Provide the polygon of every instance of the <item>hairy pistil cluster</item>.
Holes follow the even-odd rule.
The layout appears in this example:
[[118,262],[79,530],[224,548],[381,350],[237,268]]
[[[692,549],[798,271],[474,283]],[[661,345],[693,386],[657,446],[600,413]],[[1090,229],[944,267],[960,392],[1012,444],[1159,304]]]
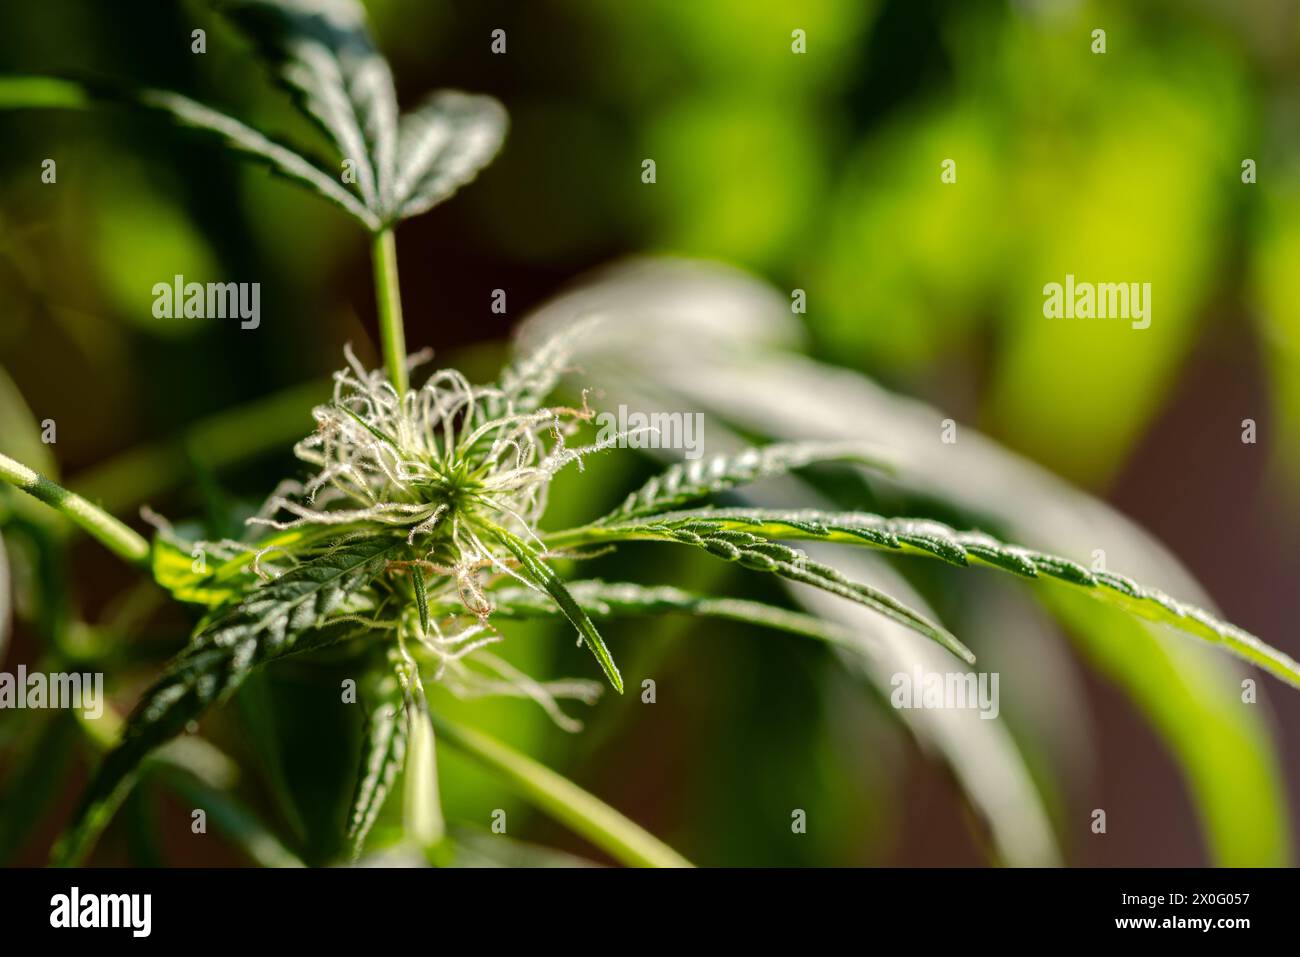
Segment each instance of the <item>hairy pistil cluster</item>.
[[399,395],[380,370],[365,371],[349,348],[345,352],[349,367],[335,374],[334,400],[313,410],[317,431],[294,447],[296,455],[319,470],[294,499],[280,492],[268,502],[272,514],[283,510],[295,517],[284,522],[267,516],[255,520],[281,529],[304,524],[338,524],[365,521],[407,527],[409,540],[443,529],[443,537],[472,552],[475,518],[480,516],[530,536],[544,510],[547,485],[557,472],[592,449],[567,450],[565,440],[577,421],[591,417],[589,409],[551,408],[517,410],[510,395],[497,386],[472,386],[457,369],[436,371],[422,388]]
[[[536,700],[563,725],[573,724],[553,704],[556,696],[592,700],[600,687],[590,682],[538,683],[482,649],[501,639],[490,624],[489,586],[504,575],[538,591],[536,582],[519,573],[516,557],[497,540],[502,530],[545,551],[536,530],[545,508],[549,483],[562,468],[618,440],[574,449],[565,442],[592,413],[584,400],[582,408],[538,407],[536,381],[506,379],[503,385],[473,385],[456,369],[435,371],[421,388],[399,395],[381,370],[366,370],[348,348],[346,368],[336,374],[332,401],[313,409],[316,431],[295,446],[295,455],[316,470],[306,482],[284,482],[250,522],[281,530],[336,526],[343,535],[368,534],[381,527],[405,534],[411,558],[390,564],[391,581],[413,583],[416,575],[428,605],[445,611],[425,628],[415,620],[409,599],[393,620],[376,614],[374,627],[395,629],[400,640],[411,636],[438,661],[434,677],[456,692],[471,695],[498,693],[525,695]],[[257,567],[274,569],[278,546],[270,545],[258,555]],[[412,357],[412,369],[428,357]]]

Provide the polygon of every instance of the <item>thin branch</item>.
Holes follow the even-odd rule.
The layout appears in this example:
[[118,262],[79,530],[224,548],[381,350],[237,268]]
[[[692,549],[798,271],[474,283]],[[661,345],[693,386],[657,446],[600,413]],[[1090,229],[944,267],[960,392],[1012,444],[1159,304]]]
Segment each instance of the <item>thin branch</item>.
[[430,715],[441,740],[484,764],[514,784],[532,803],[592,842],[624,864],[643,867],[691,867],[690,862],[645,830],[571,781],[480,731],[453,723],[437,715]]
[[0,453],[0,478],[56,509],[126,561],[136,566],[147,567],[151,547],[143,537],[99,507],[25,466]]
[[399,396],[405,394],[409,387],[407,361],[394,232],[391,227],[374,234],[371,250],[375,281],[381,343],[386,367],[391,381]]

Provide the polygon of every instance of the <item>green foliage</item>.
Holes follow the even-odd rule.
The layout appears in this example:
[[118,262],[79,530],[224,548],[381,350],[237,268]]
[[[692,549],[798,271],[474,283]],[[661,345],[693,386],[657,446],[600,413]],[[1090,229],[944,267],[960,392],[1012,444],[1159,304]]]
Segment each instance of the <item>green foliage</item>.
[[620,860],[636,866],[663,867],[690,867],[690,863],[670,848],[568,780],[502,743],[474,729],[463,727],[444,719],[434,718],[434,726],[443,739],[499,771],[531,800]]
[[[866,583],[850,580],[829,565],[810,559],[805,553],[751,532],[731,529],[705,522],[664,530],[667,540],[701,548],[715,557],[736,562],[749,569],[773,574],[793,582],[811,586],[865,606],[941,645],[968,664],[974,663],[975,655],[947,630],[904,602]],[[635,539],[639,532],[629,529],[627,537]],[[560,535],[561,543],[570,540]]]
[[603,525],[663,511],[720,493],[741,485],[784,474],[792,470],[823,462],[847,462],[869,466],[881,471],[889,472],[888,461],[881,454],[850,443],[781,443],[748,449],[737,455],[722,455],[680,463],[652,479],[638,491],[631,493],[621,506],[600,520]]
[[[1162,583],[1167,591],[1207,608],[1212,600],[1163,545],[1116,510],[967,427],[955,447],[936,442],[935,424],[945,416],[939,409],[885,389],[861,374],[781,349],[795,340],[788,308],[767,286],[708,265],[642,261],[611,270],[598,284],[550,304],[534,323],[551,334],[564,317],[592,307],[624,308],[635,317],[636,340],[591,342],[578,356],[584,373],[572,385],[661,397],[666,406],[701,409],[708,413],[713,443],[742,444],[726,427],[780,441],[797,440],[815,423],[819,436],[882,443],[896,460],[890,482],[843,482],[828,499],[846,511],[882,501],[917,514],[935,510],[970,527],[996,528],[1006,540],[1035,541],[1057,553],[1082,555],[1102,546],[1142,580]],[[1082,588],[1034,589],[1086,662],[1123,692],[1177,764],[1216,863],[1276,864],[1290,859],[1289,811],[1275,733],[1266,709],[1241,705],[1243,671],[1215,649],[1086,597]],[[995,740],[994,729],[1032,738],[1043,730],[1045,721],[1009,715],[1007,722],[929,722],[940,712],[902,714],[926,750],[942,756],[975,804],[987,813],[996,833],[1018,843],[1037,803],[1032,796],[1009,813],[1004,785],[1027,772],[1024,759]],[[846,554],[840,545],[809,543],[809,551],[843,554],[834,560],[859,575],[889,573],[889,590],[905,596],[907,584],[870,549]],[[822,615],[868,631],[872,616],[814,593],[801,593],[797,601]],[[1070,688],[1053,680],[1051,698],[1042,700],[1043,719],[1072,722]],[[870,675],[887,688],[891,673],[910,670],[922,649],[893,644],[911,660],[892,659]],[[825,503],[807,483],[789,480],[781,489],[785,502]],[[751,303],[744,326],[710,324],[734,300]],[[1017,629],[1037,649],[1050,649],[1056,631],[1045,624]],[[997,592],[979,589],[953,609],[979,612]],[[1037,767],[1032,788],[1049,798],[1052,778]],[[758,503],[778,504],[760,489],[742,497]],[[1056,752],[1072,743],[1058,732],[1047,746]],[[693,349],[677,350],[674,344],[689,334]]]
[[[424,684],[443,682],[455,692],[530,697],[568,728],[556,699],[595,700],[592,681],[537,681],[488,651],[500,620],[561,619],[571,624],[616,692],[624,681],[593,619],[675,613],[727,620],[808,637],[831,646],[852,669],[879,669],[871,643],[833,614],[795,612],[777,605],[634,583],[564,582],[554,563],[591,556],[591,550],[645,541],[675,544],[863,606],[889,625],[928,639],[969,664],[976,658],[901,582],[867,583],[822,560],[824,544],[851,545],[1064,583],[1124,614],[1120,631],[1141,619],[1167,625],[1223,648],[1299,687],[1300,665],[1253,635],[1132,579],[932,520],[823,509],[683,507],[806,467],[838,461],[893,475],[896,460],[861,443],[780,443],[671,467],[591,524],[541,533],[548,484],[562,468],[606,446],[569,447],[591,410],[544,406],[570,361],[567,341],[557,336],[504,371],[496,385],[473,387],[457,369],[442,370],[411,391],[391,228],[447,199],[492,159],[506,134],[506,112],[492,98],[441,90],[401,117],[390,69],[370,38],[363,7],[354,0],[228,0],[220,8],[333,149],[325,162],[179,93],[54,77],[0,77],[0,108],[86,108],[109,101],[163,117],[328,198],[372,232],[386,374],[366,371],[350,353],[331,402],[315,407],[316,430],[294,449],[317,472],[296,490],[274,495],[251,523],[273,531],[236,542],[188,542],[169,530],[147,543],[102,507],[1,453],[0,478],[64,515],[153,578],[173,599],[205,610],[188,644],[143,696],[99,766],[53,856],[57,864],[81,863],[152,757],[185,750],[172,740],[238,691],[256,670],[290,656],[331,649],[359,680],[365,726],[351,800],[341,832],[354,862],[368,850],[387,802],[401,780],[403,849],[436,863],[492,856],[471,834],[444,828],[434,736],[496,772],[533,803],[623,863],[689,867],[685,859],[606,804],[512,748],[429,707]],[[174,753],[156,777],[203,806],[255,863],[291,867],[303,861],[236,801]],[[60,765],[27,755],[6,783],[0,857],[20,848],[12,822],[38,813]],[[1134,690],[1194,767],[1219,821],[1236,814],[1212,780],[1218,755],[1205,758],[1180,724],[1182,698],[1142,686]],[[873,180],[831,237],[849,248],[827,258],[833,269],[859,270],[858,227],[901,215],[891,180],[884,194]],[[1138,631],[1129,650],[1087,635],[1100,659],[1132,683],[1132,660],[1144,655],[1141,673],[1173,681],[1203,677],[1169,663]],[[791,206],[766,236],[713,237],[759,258],[796,235],[800,215]],[[955,209],[926,191],[935,216],[968,231],[988,218],[987,194]],[[32,740],[66,760],[75,726],[56,717]],[[1193,722],[1220,753],[1257,743],[1221,730],[1207,710]],[[719,140],[742,154],[748,128],[774,132],[770,110],[749,118]],[[958,115],[952,128],[968,138],[976,171],[1000,149],[973,134]],[[66,654],[66,602],[56,594],[48,628],[58,654]],[[1010,357],[1012,391],[1041,385],[1038,365]],[[0,538],[0,648],[10,612],[5,542]],[[0,381],[0,425],[31,418]],[[821,178],[797,149],[788,159],[810,193]],[[306,860],[333,859],[339,848],[302,835]],[[983,276],[962,274],[951,286],[964,298],[982,293]],[[1166,263],[1152,252],[1151,275],[1183,275],[1196,263]],[[1143,361],[1158,373],[1180,344],[1176,337]],[[247,701],[255,732],[271,733],[269,710]],[[792,65],[780,50],[761,64],[771,80]],[[720,220],[745,225],[725,204],[744,204],[743,190],[724,196]],[[1218,852],[1257,861],[1268,848],[1231,846]],[[1269,774],[1257,774],[1262,813],[1268,813]],[[1024,858],[1052,854],[1050,834]],[[508,858],[540,861],[539,851],[517,848]],[[1113,253],[1069,240],[1104,263]],[[992,806],[1000,793],[976,795],[975,805]],[[1121,152],[1101,150],[1103,172]],[[87,728],[86,736],[104,746],[106,732]],[[786,541],[814,542],[809,555]],[[915,342],[890,346],[911,357]],[[928,234],[911,253],[929,253]]]
[[254,129],[235,118],[174,92],[154,90],[130,90],[116,84],[87,82],[60,77],[28,76],[0,76],[0,107],[13,109],[38,107],[89,108],[102,105],[118,104],[153,114],[181,128],[211,139],[215,144],[266,166],[273,172],[332,201],[373,230],[380,228],[379,220],[366,205],[318,162]]
[[551,597],[560,612],[575,628],[594,656],[612,685],[619,693],[623,692],[622,678],[602,638],[587,614],[569,592],[562,580],[542,559],[534,548],[505,529],[497,528],[495,532],[496,536],[510,551],[518,561],[521,574]]
[[230,0],[218,7],[250,41],[277,81],[327,137],[336,153],[337,166],[331,167],[297,147],[281,143],[233,117],[172,91],[132,89],[106,81],[86,82],[64,77],[0,76],[0,108],[86,108],[103,103],[117,103],[156,114],[182,128],[203,134],[227,149],[263,163],[273,171],[333,202],[375,234],[435,206],[474,178],[499,150],[506,131],[506,111],[491,97],[445,90],[431,95],[411,113],[400,118],[390,69],[370,38],[363,6],[354,0],[291,2],[287,0]]
[[342,543],[304,561],[277,579],[216,610],[197,631],[189,647],[170,664],[160,679],[146,692],[128,720],[119,744],[105,759],[82,800],[71,827],[56,850],[55,860],[66,865],[79,862],[124,796],[142,760],[154,749],[176,735],[213,704],[229,696],[253,668],[293,653],[322,648],[352,635],[357,625],[344,619],[369,603],[363,591],[402,545],[400,538],[373,536]]
[[423,213],[450,196],[490,161],[500,147],[506,128],[506,113],[499,103],[489,97],[441,90],[427,97],[423,103],[401,118],[396,174],[393,182],[390,213],[393,218],[406,219]]
[[[551,537],[554,547],[572,547],[619,540],[681,541],[700,545],[733,560],[755,560],[756,546],[772,547],[771,538],[836,542],[925,555],[956,565],[982,564],[1029,578],[1045,577],[1087,589],[1089,594],[1145,619],[1169,625],[1225,648],[1294,686],[1300,687],[1300,664],[1253,635],[1217,618],[1203,609],[1173,599],[1160,590],[1139,584],[1128,577],[1107,571],[1092,571],[1067,559],[1003,543],[982,532],[959,532],[930,519],[887,518],[867,513],[828,513],[816,510],[726,509],[711,508],[643,516],[634,522],[604,524]],[[759,560],[756,568],[782,572]]]
[[[574,599],[588,615],[601,618],[660,615],[670,613],[679,613],[730,620],[813,638],[856,652],[861,652],[861,642],[852,632],[824,619],[757,601],[705,596],[671,586],[648,586],[627,582],[611,583],[598,580],[569,582],[567,586]],[[506,618],[527,618],[559,615],[558,609],[529,590],[504,588],[493,592],[494,614]]]
[[[437,619],[455,621],[465,610],[449,600],[448,586],[475,591],[463,571],[435,568],[432,590],[411,543],[423,529],[433,543],[430,555],[441,554],[439,523],[425,520],[408,535],[381,532],[375,523],[343,511],[349,521],[331,525],[328,512],[313,513],[256,543],[224,545],[225,557],[210,570],[170,537],[159,536],[151,552],[155,577],[179,599],[213,607],[187,649],[172,663],[129,718],[120,743],[104,760],[55,856],[60,863],[79,861],[122,800],[143,759],[210,707],[231,694],[254,668],[291,653],[322,648],[369,628],[395,628],[394,666],[366,669],[367,733],[347,831],[353,855],[358,856],[401,767],[407,765],[407,834],[429,850],[443,837],[432,755],[433,734],[419,688],[420,670],[405,650],[404,634],[426,641]],[[623,682],[591,616],[685,612],[758,624],[823,640],[852,652],[864,651],[842,628],[817,618],[758,603],[698,596],[678,589],[584,581],[569,588],[544,559],[547,553],[642,540],[682,544],[864,605],[973,663],[974,655],[948,631],[884,590],[855,581],[779,540],[830,542],[933,557],[958,566],[982,564],[1028,578],[1047,578],[1073,585],[1137,616],[1168,623],[1225,647],[1295,684],[1300,678],[1297,665],[1250,634],[1121,576],[1089,569],[1041,552],[1002,544],[984,533],[960,532],[932,520],[896,519],[858,512],[705,507],[687,510],[656,511],[817,462],[864,459],[862,449],[791,443],[671,468],[593,524],[550,534],[536,547],[478,511],[453,516],[502,546],[512,562],[491,561],[510,575],[487,584],[485,613],[517,618],[557,614],[573,624],[617,691]],[[398,455],[404,440],[349,411],[340,421],[353,424],[381,448]],[[270,552],[288,569],[263,582],[257,564]],[[494,765],[519,777],[522,765],[483,744]],[[422,758],[412,764],[409,755],[413,720],[421,723],[416,739]],[[550,778],[543,787],[530,779],[531,794],[541,787],[554,811]],[[528,587],[502,587],[513,577]]]
[[359,773],[348,824],[348,837],[354,858],[359,857],[366,838],[377,817],[385,799],[403,765],[408,732],[405,696],[397,677],[388,669],[374,669],[368,673],[365,687],[360,690],[361,701],[367,712],[367,726]]

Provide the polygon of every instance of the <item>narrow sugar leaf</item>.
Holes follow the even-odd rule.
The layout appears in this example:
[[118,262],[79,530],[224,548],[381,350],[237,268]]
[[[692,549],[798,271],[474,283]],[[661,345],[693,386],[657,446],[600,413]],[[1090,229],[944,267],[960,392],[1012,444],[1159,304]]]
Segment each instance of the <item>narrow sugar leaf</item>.
[[421,629],[424,634],[428,634],[430,630],[430,620],[428,599],[423,571],[417,566],[413,566],[411,570]]
[[550,595],[561,612],[577,630],[582,640],[593,654],[613,687],[621,694],[624,689],[620,673],[602,638],[590,618],[569,592],[559,577],[530,545],[508,531],[499,527],[486,530],[503,544],[519,562],[521,572]]
[[[584,580],[566,583],[575,600],[592,618],[608,618],[679,613],[730,620],[812,638],[856,652],[861,652],[861,638],[847,629],[815,616],[756,601],[707,596],[670,586],[649,586],[627,582],[614,583],[597,580]],[[533,591],[519,587],[497,589],[491,593],[494,615],[514,619],[526,619],[540,617],[559,617],[560,613],[553,603],[544,600]]]

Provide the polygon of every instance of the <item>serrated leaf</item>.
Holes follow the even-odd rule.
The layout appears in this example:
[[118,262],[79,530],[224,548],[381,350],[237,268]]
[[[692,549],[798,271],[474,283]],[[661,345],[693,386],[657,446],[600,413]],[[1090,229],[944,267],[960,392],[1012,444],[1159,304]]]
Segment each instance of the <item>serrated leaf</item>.
[[[746,433],[788,441],[816,435],[882,443],[899,456],[899,486],[973,525],[993,522],[1013,538],[1031,539],[1056,552],[1087,554],[1101,545],[1145,581],[1160,582],[1167,591],[1206,607],[1208,599],[1185,568],[1150,535],[1100,500],[1083,493],[969,428],[956,447],[934,442],[934,424],[948,413],[885,389],[857,373],[792,353],[803,336],[786,298],[762,282],[710,264],[656,259],[628,263],[546,306],[520,327],[520,341],[533,341],[596,309],[619,313],[625,335],[582,339],[577,355],[584,375],[574,385],[656,396],[659,405],[703,409]],[[1210,646],[1163,633],[1167,630],[1107,608],[1072,588],[1043,589],[1043,596],[1091,664],[1113,678],[1151,725],[1177,762],[1202,823],[1204,839],[1219,864],[1276,864],[1289,860],[1288,808],[1279,770],[1276,732],[1260,708],[1225,707],[1241,677],[1235,662],[1220,660]],[[944,731],[931,740],[958,767],[976,750]],[[1007,807],[998,782],[991,781],[995,812],[1005,815]],[[813,503],[795,484],[785,501]],[[984,736],[1001,722],[977,722]],[[688,335],[693,347],[685,351],[674,345]],[[982,781],[986,770],[966,765]]]
[[400,120],[391,68],[371,40],[364,6],[356,0],[226,0],[218,6],[233,26],[248,38],[278,84],[288,91],[296,106],[324,133],[343,161],[336,170],[309,158],[302,150],[285,145],[223,113],[175,93],[150,89],[133,90],[105,82],[34,76],[0,78],[0,107],[87,108],[102,100],[123,103],[158,112],[182,126],[216,135],[225,146],[269,164],[271,168],[337,203],[374,233],[427,210],[473,179],[501,148],[507,125],[507,113],[492,97],[450,90],[436,92]]
[[190,645],[170,664],[160,679],[146,692],[126,722],[120,743],[106,756],[83,797],[71,827],[55,848],[54,861],[67,866],[82,859],[128,790],[139,765],[152,750],[178,734],[210,706],[231,694],[253,668],[284,656],[326,646],[349,636],[356,628],[351,622],[328,625],[329,614],[356,610],[348,601],[382,571],[388,559],[404,545],[401,539],[384,536],[352,541],[300,564],[276,580],[253,590],[243,599],[217,610],[200,628]]
[[557,574],[547,565],[530,545],[508,531],[497,526],[487,530],[508,549],[519,562],[521,572],[550,595],[561,612],[577,630],[580,637],[592,653],[613,687],[621,694],[624,690],[621,676],[602,638],[589,617],[569,592]]
[[423,633],[427,634],[430,629],[430,621],[429,606],[426,585],[422,568],[413,565],[412,576],[420,624]]
[[1112,572],[1094,572],[1068,559],[1000,542],[981,531],[962,532],[930,519],[888,518],[868,513],[740,508],[721,508],[674,512],[638,519],[639,524],[620,526],[632,537],[681,539],[682,534],[705,537],[732,534],[746,534],[781,539],[829,541],[925,555],[957,565],[982,564],[1025,577],[1052,579],[1085,589],[1092,596],[1147,620],[1165,624],[1225,649],[1294,686],[1300,687],[1300,663],[1253,635],[1196,606],[1181,602],[1159,590]]
[[143,109],[168,120],[179,127],[211,136],[227,148],[265,164],[274,172],[310,189],[337,204],[372,230],[380,228],[379,218],[328,172],[293,148],[278,142],[230,116],[174,92],[146,89],[131,89],[100,81],[92,83],[56,77],[11,77],[0,77],[0,108],[54,107],[63,108],[89,108],[101,103],[114,103]]
[[[680,613],[731,620],[812,638],[856,652],[862,651],[861,639],[850,631],[815,616],[756,601],[707,596],[670,586],[649,586],[625,582],[612,583],[599,580],[584,580],[566,583],[576,602],[593,618]],[[517,619],[559,616],[558,608],[527,589],[512,587],[492,591],[493,615]]]
[[151,546],[150,566],[155,581],[179,601],[200,604],[210,608],[219,606],[237,598],[241,591],[240,584],[235,575],[227,575],[223,580],[215,569],[208,571],[195,571],[197,560],[191,551],[186,551],[181,543],[156,535]]
[[301,109],[326,133],[344,159],[352,163],[361,199],[370,211],[390,209],[397,143],[397,104],[391,71],[370,37],[364,6],[354,0],[226,0],[220,8],[227,18],[252,41],[278,83],[287,89]]
[[814,464],[829,462],[851,462],[883,471],[890,471],[888,460],[880,452],[872,450],[859,443],[798,442],[774,444],[750,448],[736,454],[724,454],[675,464],[662,474],[651,479],[640,489],[630,494],[617,509],[598,520],[598,524],[614,524],[621,520],[665,511],[733,488]]
[[273,171],[311,189],[320,195],[334,202],[372,230],[380,227],[379,218],[333,177],[295,149],[281,144],[230,116],[178,94],[166,91],[146,90],[136,94],[135,101],[157,113],[171,117],[184,127],[218,136],[232,150],[268,164]]
[[752,570],[774,574],[787,580],[809,585],[865,606],[939,644],[969,664],[975,661],[975,654],[946,629],[892,596],[867,584],[850,580],[828,565],[813,561],[803,552],[759,535],[762,527],[752,523],[744,528],[707,520],[716,510],[705,513],[671,513],[631,520],[620,525],[592,526],[547,536],[548,548],[568,548],[587,543],[642,540],[673,542],[700,548],[716,557],[737,563]]
[[214,608],[235,599],[260,582],[252,567],[258,552],[266,552],[271,560],[292,553],[301,559],[307,557],[324,542],[346,537],[357,529],[355,525],[339,526],[304,526],[281,531],[248,545],[244,551],[220,560],[214,555],[195,553],[202,543],[184,541],[171,534],[157,534],[151,544],[150,568],[156,582],[178,600]]
[[367,676],[360,698],[367,709],[367,724],[356,788],[349,813],[348,835],[353,861],[359,859],[366,839],[405,761],[409,730],[404,693],[397,676],[386,668],[380,668]]
[[391,209],[392,218],[405,219],[422,213],[449,197],[460,187],[471,181],[492,159],[500,149],[507,129],[507,113],[500,103],[491,97],[448,90],[433,93],[422,104],[403,116],[400,123],[396,178]]

